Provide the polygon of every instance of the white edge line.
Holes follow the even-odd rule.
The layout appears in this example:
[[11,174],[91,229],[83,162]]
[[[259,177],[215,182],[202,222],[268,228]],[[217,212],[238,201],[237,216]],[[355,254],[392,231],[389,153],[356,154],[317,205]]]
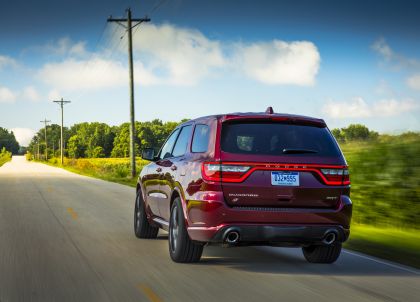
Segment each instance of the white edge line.
[[346,253],[355,256],[369,260],[394,268],[402,270],[418,275],[420,275],[420,271],[413,268],[413,269],[400,265],[396,264],[386,261],[381,260],[377,258],[368,256],[360,253],[355,252],[351,252],[347,250],[344,250],[342,251]]

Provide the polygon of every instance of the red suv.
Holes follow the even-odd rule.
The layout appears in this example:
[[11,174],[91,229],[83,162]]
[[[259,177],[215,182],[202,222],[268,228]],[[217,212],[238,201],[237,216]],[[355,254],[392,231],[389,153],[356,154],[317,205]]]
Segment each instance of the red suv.
[[227,246],[260,245],[302,247],[304,256],[309,262],[332,263],[339,257],[343,241],[348,239],[352,209],[348,166],[335,140],[323,120],[309,117],[274,113],[270,106],[265,113],[237,113],[202,117],[179,125],[170,135],[156,156],[153,149],[144,149],[142,158],[152,161],[142,171],[138,179],[134,221],[135,235],[140,238],[156,238],[159,228],[169,231],[169,254],[175,262],[199,262],[205,244],[219,244]]

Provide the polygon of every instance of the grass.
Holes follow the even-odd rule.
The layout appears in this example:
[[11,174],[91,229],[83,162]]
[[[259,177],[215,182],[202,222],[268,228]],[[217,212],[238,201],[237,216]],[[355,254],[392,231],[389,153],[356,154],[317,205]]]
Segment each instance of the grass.
[[353,202],[353,222],[359,224],[389,226],[396,228],[419,229],[420,215],[420,135],[416,134],[408,134],[399,136],[381,137],[377,141],[365,142],[353,142],[342,144],[341,147],[348,163],[350,168],[351,188],[351,198]]
[[[88,176],[135,187],[137,182],[137,178],[130,178],[130,162],[128,158],[89,158],[71,159],[65,158],[62,166],[59,158],[52,158],[47,162],[43,161],[43,162],[52,166],[63,168],[69,171],[83,175]],[[141,169],[149,162],[141,159],[137,159],[136,164],[137,172],[140,173]]]
[[351,227],[351,233],[350,238],[344,245],[345,248],[392,261],[420,269],[420,235],[419,230],[387,228],[364,225],[353,224]]
[[4,165],[6,162],[10,161],[12,157],[11,153],[6,151],[7,150],[0,150],[0,167]]
[[0,159],[0,167],[2,166],[7,162],[11,160],[11,157],[3,156],[1,156]]

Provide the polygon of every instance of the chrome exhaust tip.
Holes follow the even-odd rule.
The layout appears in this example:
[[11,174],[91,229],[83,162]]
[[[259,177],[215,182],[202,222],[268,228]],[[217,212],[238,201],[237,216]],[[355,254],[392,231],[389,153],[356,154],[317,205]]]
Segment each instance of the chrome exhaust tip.
[[239,233],[236,231],[231,231],[227,233],[225,237],[225,242],[230,244],[234,244],[238,242],[239,240]]
[[336,241],[337,237],[337,236],[335,232],[330,232],[326,234],[322,242],[327,245],[330,245]]

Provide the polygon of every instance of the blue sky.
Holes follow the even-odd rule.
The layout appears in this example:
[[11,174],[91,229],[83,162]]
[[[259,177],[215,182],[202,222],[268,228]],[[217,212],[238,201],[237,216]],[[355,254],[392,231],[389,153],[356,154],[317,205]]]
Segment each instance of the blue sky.
[[346,126],[351,123],[362,123],[379,132],[396,133],[408,130],[420,131],[420,89],[420,5],[414,1],[276,1],[194,1],[188,0],[114,1],[1,1],[0,22],[0,126],[14,130],[19,141],[25,145],[34,131],[42,127],[40,121],[46,118],[59,123],[59,107],[51,101],[61,97],[72,102],[65,108],[65,125],[86,121],[98,121],[116,125],[128,120],[127,36],[120,27],[105,22],[110,13],[116,17],[124,16],[126,7],[131,7],[136,17],[150,15],[153,21],[135,30],[134,37],[136,119],[142,121],[157,118],[167,121],[225,112],[250,111],[264,111],[269,104],[278,112],[301,114],[325,118],[330,128]]

